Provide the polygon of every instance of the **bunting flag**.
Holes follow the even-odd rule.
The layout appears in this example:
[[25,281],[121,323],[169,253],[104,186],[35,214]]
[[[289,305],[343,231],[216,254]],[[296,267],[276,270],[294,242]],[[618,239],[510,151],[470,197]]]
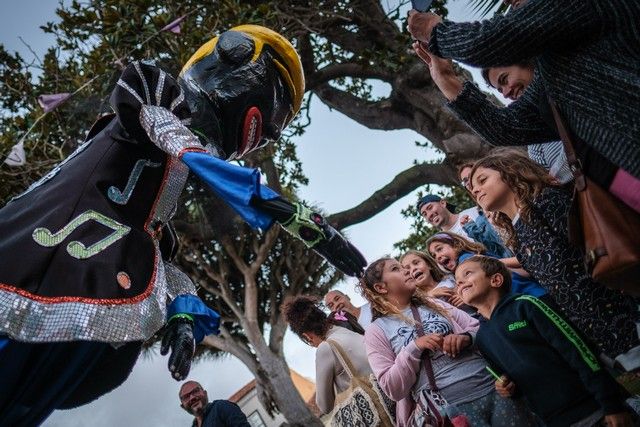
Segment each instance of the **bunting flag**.
[[9,154],[3,163],[5,163],[10,166],[23,166],[26,162],[26,158],[23,141],[20,141],[19,143],[13,146]]
[[56,94],[46,94],[38,96],[37,100],[39,104],[43,109],[45,113],[52,111],[69,98],[71,97],[71,93],[58,93]]
[[188,15],[183,15],[168,24],[159,31],[170,31],[174,33],[175,34],[180,34],[181,30],[180,24],[187,16]]

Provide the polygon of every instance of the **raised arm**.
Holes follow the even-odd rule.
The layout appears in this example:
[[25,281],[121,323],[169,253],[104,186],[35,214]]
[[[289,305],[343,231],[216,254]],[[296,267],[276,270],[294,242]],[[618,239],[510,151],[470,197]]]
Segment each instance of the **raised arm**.
[[435,26],[427,42],[431,52],[443,58],[450,58],[477,67],[509,66],[530,59],[546,52],[579,48],[615,25],[618,5],[612,5],[606,3],[628,3],[624,0],[602,2],[583,0],[529,0],[524,6],[505,15],[500,15],[488,20],[477,22],[457,23],[446,21]]
[[538,75],[534,72],[534,78],[521,97],[516,101],[505,107],[497,106],[489,101],[484,93],[472,82],[461,82],[455,73],[451,61],[440,58],[425,51],[422,45],[415,43],[414,48],[419,57],[428,65],[431,77],[448,101],[447,105],[458,117],[464,121],[489,143],[498,146],[528,145],[534,143],[542,143],[559,140],[558,134],[547,126],[540,116],[538,106],[542,90]]

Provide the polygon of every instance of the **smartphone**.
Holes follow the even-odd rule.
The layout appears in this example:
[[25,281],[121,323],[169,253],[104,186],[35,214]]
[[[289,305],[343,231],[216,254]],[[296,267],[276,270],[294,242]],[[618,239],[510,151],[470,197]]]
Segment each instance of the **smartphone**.
[[413,0],[411,1],[412,7],[413,9],[419,12],[427,12],[431,6],[433,0]]

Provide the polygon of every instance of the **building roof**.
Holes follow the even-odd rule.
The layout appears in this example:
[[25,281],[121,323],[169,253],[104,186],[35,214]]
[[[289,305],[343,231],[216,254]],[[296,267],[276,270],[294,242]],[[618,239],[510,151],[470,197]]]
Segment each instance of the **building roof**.
[[[292,369],[290,369],[291,378],[297,390],[305,402],[309,402],[315,395],[315,384]],[[240,389],[230,396],[228,400],[232,402],[237,403],[244,397],[256,388],[256,380],[254,379],[240,388]]]

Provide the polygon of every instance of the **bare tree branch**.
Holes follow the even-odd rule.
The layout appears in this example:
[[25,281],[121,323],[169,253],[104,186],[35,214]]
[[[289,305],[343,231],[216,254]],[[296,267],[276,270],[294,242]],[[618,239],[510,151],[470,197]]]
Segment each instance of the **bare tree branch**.
[[447,185],[455,182],[455,177],[450,166],[442,163],[438,164],[423,163],[413,166],[397,175],[391,182],[375,192],[373,195],[354,207],[344,211],[330,215],[328,219],[333,225],[339,229],[358,223],[365,221],[383,210],[399,199],[422,185],[429,184],[434,184]]
[[344,77],[371,79],[377,79],[389,82],[395,77],[392,74],[381,68],[376,68],[355,63],[340,63],[329,65],[323,68],[310,75],[306,79],[306,89],[312,91],[320,85],[337,78]]
[[395,104],[388,98],[384,100],[375,102],[369,102],[347,92],[336,89],[325,83],[317,87],[313,92],[329,107],[334,108],[348,116],[359,123],[371,129],[392,130],[413,127],[413,118],[409,115],[399,112]]

